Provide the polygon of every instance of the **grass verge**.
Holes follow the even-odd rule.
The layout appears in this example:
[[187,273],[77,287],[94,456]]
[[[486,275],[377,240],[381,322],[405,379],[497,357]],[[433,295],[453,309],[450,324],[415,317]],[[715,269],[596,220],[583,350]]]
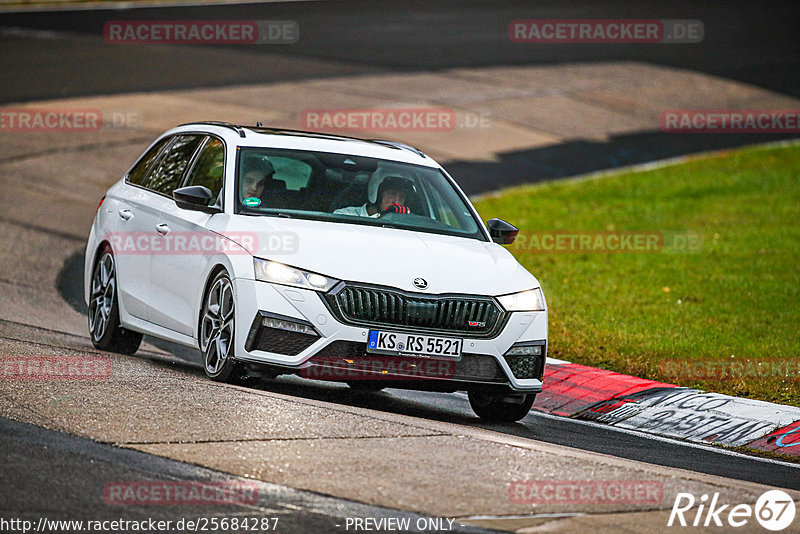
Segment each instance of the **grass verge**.
[[[550,308],[550,356],[578,363],[710,391],[800,406],[800,201],[800,145],[750,148],[695,158],[686,162],[645,171],[624,172],[595,179],[558,182],[514,188],[478,200],[475,205],[484,219],[500,217],[521,228],[519,240],[507,248],[540,280]],[[609,247],[626,235],[641,235],[640,244],[652,244],[653,234],[661,241],[649,250],[609,252]],[[589,248],[576,239],[588,234]],[[558,251],[557,234],[564,234]]]

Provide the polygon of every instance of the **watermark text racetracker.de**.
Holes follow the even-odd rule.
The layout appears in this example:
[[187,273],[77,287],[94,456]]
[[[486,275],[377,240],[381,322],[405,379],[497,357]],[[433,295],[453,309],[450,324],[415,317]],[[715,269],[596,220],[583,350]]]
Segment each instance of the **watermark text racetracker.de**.
[[555,231],[520,231],[515,240],[509,247],[513,251],[538,254],[556,254],[585,253],[608,254],[645,253],[699,253],[703,248],[704,239],[701,234],[690,231],[580,231],[559,230]]
[[183,517],[179,519],[164,520],[151,518],[130,520],[121,518],[94,520],[51,519],[41,516],[36,522],[28,519],[0,517],[0,532],[27,534],[31,532],[43,533],[56,532],[94,532],[117,533],[137,532],[154,533],[175,532],[179,533],[192,532],[256,532],[277,531],[279,517],[248,517],[236,515],[229,517]]
[[666,359],[660,362],[659,367],[661,374],[668,379],[703,380],[752,380],[762,378],[783,378],[793,380],[800,380],[800,359],[780,359],[768,358],[757,360],[729,358],[731,359],[705,360]]
[[149,505],[208,505],[253,504],[257,503],[259,494],[258,485],[254,482],[241,481],[221,482],[156,481],[121,481],[107,483],[104,488],[104,501],[109,505],[119,506],[124,505],[136,506]]
[[27,356],[13,356],[0,359],[0,379],[5,380],[107,380],[111,376],[112,366],[110,358],[101,356],[84,357],[80,356],[49,356],[45,357]]
[[160,44],[207,45],[293,44],[299,40],[300,32],[298,22],[291,20],[113,20],[105,23],[103,32],[105,41],[111,44]]
[[295,254],[299,249],[299,237],[295,232],[281,231],[231,232],[216,233],[197,231],[172,231],[164,235],[155,232],[137,231],[123,231],[106,233],[104,239],[110,243],[115,254],[120,255],[202,255],[225,254],[235,255],[246,254],[254,255],[263,254]]
[[660,122],[661,130],[667,133],[800,133],[800,109],[787,109],[783,110],[771,109],[712,110],[692,109],[662,111]]
[[311,131],[372,132],[451,132],[458,128],[488,128],[492,124],[487,112],[457,112],[453,109],[434,107],[404,107],[390,108],[351,108],[307,109],[301,113],[301,128]]
[[515,43],[564,44],[597,43],[601,44],[648,43],[696,43],[702,41],[704,36],[704,26],[701,20],[589,19],[527,19],[510,21],[508,28],[508,38]]
[[131,111],[76,108],[3,108],[0,112],[0,132],[90,132],[113,129],[139,129],[141,124],[141,113]]
[[[338,381],[353,381],[364,380],[368,381],[389,380],[411,380],[444,379],[453,378],[456,374],[458,363],[454,360],[447,360],[407,356],[386,356],[374,355],[370,357],[354,359],[334,357],[318,357],[313,359],[313,364],[301,369],[300,376],[308,379]],[[477,373],[477,368],[472,370]]]
[[664,488],[661,482],[649,480],[535,480],[533,481],[514,481],[509,485],[508,492],[511,502],[518,504],[646,504],[656,505],[661,503],[664,497]]

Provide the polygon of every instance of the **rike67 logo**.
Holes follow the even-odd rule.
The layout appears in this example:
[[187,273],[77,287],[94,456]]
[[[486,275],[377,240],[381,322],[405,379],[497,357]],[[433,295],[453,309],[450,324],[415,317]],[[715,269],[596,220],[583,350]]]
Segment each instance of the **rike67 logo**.
[[722,504],[719,499],[720,494],[715,492],[711,498],[705,493],[698,499],[690,493],[678,493],[669,517],[667,526],[718,527],[740,528],[749,524],[753,518],[765,529],[772,531],[781,531],[792,525],[796,514],[796,505],[791,496],[782,490],[769,490],[762,494],[757,500],[754,507],[748,504]]

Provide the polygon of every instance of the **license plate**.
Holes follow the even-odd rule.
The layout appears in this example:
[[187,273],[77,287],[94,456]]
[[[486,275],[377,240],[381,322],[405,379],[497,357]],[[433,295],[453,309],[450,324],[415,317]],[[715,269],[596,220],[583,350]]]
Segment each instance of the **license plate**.
[[374,330],[370,330],[367,348],[367,352],[387,354],[416,354],[430,356],[460,357],[463,343],[463,339],[453,338],[446,338],[423,335]]

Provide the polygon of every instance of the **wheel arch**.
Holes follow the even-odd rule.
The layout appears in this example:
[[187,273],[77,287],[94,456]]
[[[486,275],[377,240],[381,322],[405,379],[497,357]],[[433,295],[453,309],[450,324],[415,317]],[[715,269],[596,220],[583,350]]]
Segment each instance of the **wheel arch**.
[[103,239],[97,244],[92,253],[90,258],[86,258],[84,276],[84,300],[88,307],[91,296],[91,281],[94,274],[94,270],[101,254],[105,249],[106,246],[112,249],[112,255],[113,253],[113,249],[110,242],[106,239]]
[[105,250],[106,246],[112,251],[112,254],[114,254],[113,248],[110,241],[107,239],[102,239],[98,244],[95,250],[94,255],[92,259],[92,265],[94,266],[99,258],[100,254]]

